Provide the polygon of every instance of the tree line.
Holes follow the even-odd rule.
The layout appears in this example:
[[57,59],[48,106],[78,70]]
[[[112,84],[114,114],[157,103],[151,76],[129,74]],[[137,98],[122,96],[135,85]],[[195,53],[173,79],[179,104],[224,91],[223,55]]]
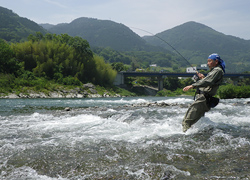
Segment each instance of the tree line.
[[[104,57],[97,55],[91,50],[88,42],[80,37],[72,37],[66,34],[60,34],[62,35],[36,33],[36,35],[30,35],[27,41],[9,44],[4,40],[0,39],[0,83],[2,88],[11,84],[15,84],[21,86],[32,86],[32,84],[39,84],[42,88],[45,87],[46,80],[51,80],[57,83],[65,85],[79,85],[90,82],[94,84],[103,86],[112,85],[113,81],[116,76],[117,71],[128,70],[128,65],[130,62],[130,69],[134,63],[138,67],[148,66],[142,63],[135,58],[131,58],[134,54],[129,55],[124,53],[118,53],[109,49],[98,51]],[[237,87],[233,86],[229,81],[219,89],[218,94],[221,98],[243,98],[250,97],[250,83],[249,79],[244,79],[239,82]],[[192,83],[190,77],[189,79],[181,80],[177,78],[164,78],[164,87],[167,91],[158,93],[163,96],[168,95],[174,91],[178,91],[177,95],[183,93],[180,89],[184,86]],[[157,80],[150,78],[136,78],[138,79],[129,78],[127,83],[132,85],[135,83],[145,85],[157,86]],[[170,56],[168,56],[169,62],[174,62],[177,60]],[[16,89],[13,85],[10,89]],[[110,57],[108,52],[112,52]],[[109,60],[105,62],[104,58]],[[32,80],[36,80],[40,80],[35,82]],[[142,56],[144,54],[140,52]]]
[[72,84],[78,85],[82,83],[86,83],[90,82],[95,84],[104,86],[107,85],[111,85],[116,76],[116,72],[110,64],[105,63],[103,58],[94,54],[91,50],[88,42],[80,37],[72,37],[66,34],[57,35],[53,34],[48,34],[44,35],[38,32],[36,35],[29,35],[28,41],[17,43],[8,44],[5,40],[0,39],[0,74],[12,74],[16,77],[24,76],[43,78],[67,85]]

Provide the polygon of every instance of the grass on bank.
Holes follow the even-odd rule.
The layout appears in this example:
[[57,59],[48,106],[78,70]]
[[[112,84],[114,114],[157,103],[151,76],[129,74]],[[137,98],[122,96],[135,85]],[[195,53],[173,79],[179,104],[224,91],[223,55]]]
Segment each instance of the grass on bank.
[[[83,84],[78,80],[72,77],[64,78],[60,80],[60,83],[53,80],[49,80],[45,78],[40,78],[32,76],[32,74],[27,74],[23,76],[17,78],[13,75],[7,74],[0,74],[0,96],[5,96],[11,93],[17,94],[18,95],[22,93],[27,95],[31,92],[37,93],[41,92],[47,95],[51,92],[67,91],[78,88],[83,88]],[[244,98],[250,98],[250,85],[236,86],[232,84],[221,85],[218,91],[216,96],[220,97],[221,99]],[[95,85],[97,93],[101,95],[101,96],[105,95],[114,96],[118,94],[122,96],[139,96],[138,93],[131,92],[127,90],[114,86],[104,87],[97,85]],[[186,92],[183,92],[182,88],[179,88],[174,91],[164,89],[164,90],[158,92],[156,96],[166,96],[170,97],[184,95],[190,96],[194,96],[196,90],[190,90]]]
[[[60,82],[61,83],[56,82],[53,80],[49,80],[45,78],[41,78],[30,76],[32,77],[20,77],[16,78],[14,75],[6,74],[0,74],[0,97],[5,96],[11,93],[17,94],[18,95],[22,93],[23,94],[28,95],[30,92],[35,93],[39,93],[41,92],[47,95],[51,92],[66,91],[72,90],[78,88],[80,88],[85,90],[82,83],[78,80],[77,80],[72,77],[63,78]],[[119,88],[115,86],[101,87],[103,86],[96,85],[96,90],[98,94],[103,95],[105,94],[111,96],[118,94],[122,96],[135,96],[136,94],[128,91],[124,89]]]
[[236,86],[232,84],[226,84],[228,85],[224,85],[220,86],[219,91],[218,89],[218,94],[220,98],[224,99],[241,98],[249,98],[250,96],[250,87],[249,85],[237,86]]

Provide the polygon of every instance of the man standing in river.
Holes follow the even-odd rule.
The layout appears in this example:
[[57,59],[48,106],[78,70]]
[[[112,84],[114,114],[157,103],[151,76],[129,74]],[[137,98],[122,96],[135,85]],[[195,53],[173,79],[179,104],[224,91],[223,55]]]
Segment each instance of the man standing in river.
[[197,90],[197,94],[196,94],[194,103],[192,103],[186,113],[182,123],[183,128],[183,132],[185,132],[203,116],[204,116],[205,112],[208,112],[212,106],[209,105],[211,102],[212,97],[215,95],[219,87],[219,86],[222,82],[225,71],[225,62],[221,59],[219,55],[214,53],[215,54],[212,54],[208,57],[207,64],[210,70],[210,71],[205,78],[204,74],[198,73],[199,80],[195,83],[191,85],[187,86],[183,88],[183,91],[189,91],[187,90],[196,88]]

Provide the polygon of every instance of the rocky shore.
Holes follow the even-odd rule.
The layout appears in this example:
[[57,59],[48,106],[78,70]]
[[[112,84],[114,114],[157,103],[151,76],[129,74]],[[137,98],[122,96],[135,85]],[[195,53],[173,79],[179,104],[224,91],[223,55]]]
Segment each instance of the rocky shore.
[[90,83],[86,83],[88,84],[84,84],[81,88],[77,88],[68,90],[64,89],[59,89],[61,90],[46,93],[42,92],[38,92],[30,91],[23,93],[10,93],[6,95],[0,94],[0,98],[11,98],[9,99],[18,98],[90,98],[109,97],[121,97],[119,94],[111,95],[111,93],[107,91],[101,94],[98,93],[96,89],[95,85],[94,85]]

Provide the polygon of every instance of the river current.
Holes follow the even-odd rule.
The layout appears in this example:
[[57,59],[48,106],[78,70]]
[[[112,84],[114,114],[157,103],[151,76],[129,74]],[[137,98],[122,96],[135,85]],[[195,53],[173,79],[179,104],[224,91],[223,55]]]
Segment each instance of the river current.
[[[189,104],[193,102],[192,97],[137,97],[129,98],[120,98],[72,99],[0,99],[0,179],[13,180],[59,180],[128,179],[132,180],[183,179],[191,180],[200,179],[250,179],[250,119],[249,115],[250,109],[250,99],[237,99],[221,100],[219,105],[210,111],[185,133],[183,133],[181,123]],[[155,103],[155,102],[169,104],[165,106],[141,106],[136,104]],[[70,107],[71,111],[65,111],[66,107]]]

